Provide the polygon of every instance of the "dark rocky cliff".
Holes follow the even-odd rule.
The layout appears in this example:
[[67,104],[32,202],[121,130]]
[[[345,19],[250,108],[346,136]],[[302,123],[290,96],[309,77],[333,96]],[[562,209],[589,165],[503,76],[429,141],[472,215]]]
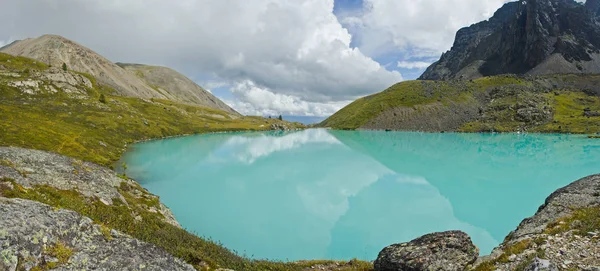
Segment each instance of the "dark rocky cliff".
[[490,19],[459,30],[451,50],[443,54],[440,60],[430,66],[419,79],[428,80],[468,79],[501,74],[530,74],[535,75],[559,73],[600,73],[600,0],[589,0],[585,5],[572,0],[529,0],[508,3],[498,10]]

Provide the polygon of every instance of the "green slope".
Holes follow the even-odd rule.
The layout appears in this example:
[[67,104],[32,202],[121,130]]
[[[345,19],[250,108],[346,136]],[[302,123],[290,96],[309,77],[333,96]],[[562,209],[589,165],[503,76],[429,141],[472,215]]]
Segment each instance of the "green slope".
[[467,81],[407,81],[399,83],[379,93],[359,99],[339,111],[318,126],[339,129],[422,130],[422,131],[497,132],[525,131],[534,132],[591,133],[600,132],[600,116],[595,116],[600,110],[599,91],[600,75],[553,75],[533,78],[527,78],[512,76],[496,76]]

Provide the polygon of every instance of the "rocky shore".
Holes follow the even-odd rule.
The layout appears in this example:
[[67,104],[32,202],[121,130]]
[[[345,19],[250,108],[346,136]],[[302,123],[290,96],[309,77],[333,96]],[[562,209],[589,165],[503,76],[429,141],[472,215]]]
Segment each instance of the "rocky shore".
[[47,270],[51,269],[64,270],[195,270],[192,266],[174,257],[153,245],[132,238],[115,230],[105,230],[102,225],[94,224],[90,218],[84,217],[72,211],[54,208],[34,201],[18,199],[9,199],[0,197],[0,244],[1,251],[0,270]]
[[527,218],[489,255],[478,258],[470,238],[465,233],[455,232],[433,233],[407,243],[393,245],[382,250],[374,264],[376,271],[409,270],[449,270],[501,271],[568,270],[600,270],[600,175],[594,175],[582,179],[558,190],[549,196],[534,216]]

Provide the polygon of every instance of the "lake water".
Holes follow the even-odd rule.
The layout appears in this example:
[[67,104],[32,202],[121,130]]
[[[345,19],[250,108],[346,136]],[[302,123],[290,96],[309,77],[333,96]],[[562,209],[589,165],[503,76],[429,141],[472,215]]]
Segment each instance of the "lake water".
[[393,243],[408,241],[426,233],[456,229],[468,232],[485,255],[525,218],[532,215],[551,192],[582,177],[600,172],[600,141],[577,135],[493,134],[440,134],[397,132],[305,130],[298,132],[238,133],[201,135],[136,144],[122,158],[128,165],[127,174],[136,179],[171,208],[179,222],[190,231],[219,241],[229,248],[253,258],[287,260],[314,259],[374,259],[382,248]]

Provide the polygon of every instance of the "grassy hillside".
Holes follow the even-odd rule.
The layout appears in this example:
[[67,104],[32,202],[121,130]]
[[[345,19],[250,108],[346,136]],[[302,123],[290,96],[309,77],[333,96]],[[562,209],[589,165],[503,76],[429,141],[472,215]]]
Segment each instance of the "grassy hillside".
[[320,124],[320,126],[338,129],[379,129],[402,130],[479,132],[502,132],[519,131],[573,133],[593,133],[600,132],[600,100],[597,94],[600,75],[553,75],[534,78],[521,78],[514,76],[503,76],[487,77],[469,81],[407,81],[399,83],[380,93],[359,99],[341,110]]
[[[108,166],[119,158],[127,144],[142,140],[189,134],[224,131],[257,130],[266,130],[274,123],[283,123],[277,120],[257,117],[241,117],[210,108],[178,104],[170,101],[157,99],[144,99],[116,96],[111,88],[99,85],[92,76],[82,74],[92,82],[92,87],[78,87],[77,92],[60,89],[61,83],[45,79],[44,73],[50,68],[42,63],[21,57],[15,57],[0,53],[0,146],[15,146],[50,151]],[[37,81],[39,85],[39,90],[30,89],[34,94],[26,93],[28,88],[10,86],[17,82],[26,82]],[[285,123],[289,127],[301,127],[301,125]],[[51,89],[58,90],[55,94]]]

